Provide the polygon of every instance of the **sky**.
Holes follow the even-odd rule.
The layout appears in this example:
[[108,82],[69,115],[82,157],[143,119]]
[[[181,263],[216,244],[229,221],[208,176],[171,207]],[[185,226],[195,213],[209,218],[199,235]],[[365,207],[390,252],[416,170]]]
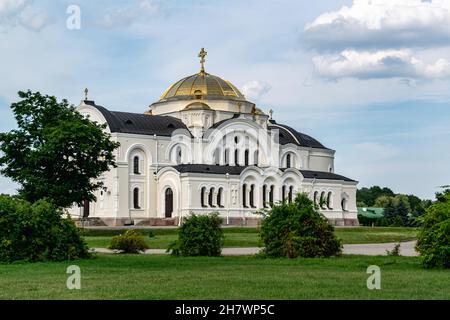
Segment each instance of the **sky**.
[[[266,111],[273,108],[276,120],[311,135],[336,152],[335,171],[359,181],[359,187],[377,185],[390,187],[396,192],[432,199],[439,186],[450,184],[450,0],[282,0],[278,1],[256,0],[182,0],[100,0],[96,1],[80,0],[0,0],[0,131],[7,131],[16,127],[9,105],[17,99],[17,91],[28,89],[64,98],[77,105],[84,96],[83,89],[89,87],[89,99],[114,111],[145,112],[173,82],[199,71],[198,52],[203,47],[207,50],[206,71],[229,80],[244,92],[247,98]],[[17,186],[0,175],[0,193],[12,193]]]

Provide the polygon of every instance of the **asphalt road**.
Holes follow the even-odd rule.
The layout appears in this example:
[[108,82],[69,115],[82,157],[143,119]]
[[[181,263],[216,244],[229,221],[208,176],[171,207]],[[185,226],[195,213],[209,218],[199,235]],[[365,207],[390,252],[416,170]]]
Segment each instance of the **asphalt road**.
[[[397,243],[377,243],[375,244],[345,244],[343,250],[343,254],[369,255],[370,256],[382,255],[386,255],[388,250],[392,250]],[[231,256],[250,255],[259,253],[260,248],[252,247],[247,248],[223,248],[222,255],[227,256]],[[414,248],[417,241],[409,241],[407,242],[402,242],[400,248],[400,256],[418,256],[418,254]],[[145,251],[145,254],[167,254],[165,249],[150,249]],[[104,248],[93,248],[91,249],[93,252],[104,253],[116,253],[119,251],[116,251]]]

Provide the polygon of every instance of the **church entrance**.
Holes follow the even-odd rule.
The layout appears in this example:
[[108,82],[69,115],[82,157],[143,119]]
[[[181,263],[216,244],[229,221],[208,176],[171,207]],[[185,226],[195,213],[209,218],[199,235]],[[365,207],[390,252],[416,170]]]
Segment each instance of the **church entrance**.
[[165,216],[166,218],[170,218],[172,217],[173,209],[173,192],[171,188],[167,188],[165,194]]

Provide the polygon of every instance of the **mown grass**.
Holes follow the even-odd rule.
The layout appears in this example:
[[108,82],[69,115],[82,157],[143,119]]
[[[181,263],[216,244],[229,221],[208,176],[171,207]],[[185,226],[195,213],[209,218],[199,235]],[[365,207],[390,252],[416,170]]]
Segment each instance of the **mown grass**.
[[[376,243],[397,242],[411,240],[415,239],[417,235],[417,228],[379,227],[359,227],[357,228],[335,228],[336,235],[341,239],[344,244],[355,244]],[[224,228],[225,242],[223,247],[256,247],[260,246],[257,228]],[[166,249],[170,243],[177,239],[177,229],[172,228],[170,229],[139,229],[144,236],[153,235],[147,238],[151,248],[160,249]],[[83,232],[88,245],[95,248],[104,248],[108,247],[113,235],[123,233],[124,229],[85,229]]]
[[[450,299],[450,281],[449,272],[444,270],[426,270],[421,267],[418,258],[410,257],[391,257],[347,256],[319,259],[264,259],[250,256],[209,258],[180,258],[169,256],[145,255],[98,255],[96,258],[62,263],[43,263],[0,265],[0,299],[238,299],[431,299]],[[81,267],[81,290],[67,290],[66,285],[67,276],[66,268],[73,264]],[[369,265],[378,265],[381,269],[381,290],[368,290],[366,284],[368,276],[366,270]]]

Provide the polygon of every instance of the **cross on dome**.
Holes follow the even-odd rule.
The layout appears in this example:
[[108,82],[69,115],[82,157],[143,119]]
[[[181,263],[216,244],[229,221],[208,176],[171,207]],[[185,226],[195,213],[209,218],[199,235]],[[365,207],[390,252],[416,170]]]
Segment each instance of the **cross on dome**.
[[205,73],[204,65],[205,61],[205,58],[207,54],[207,53],[204,48],[201,48],[201,50],[198,56],[200,58],[201,70],[200,72],[203,76]]

